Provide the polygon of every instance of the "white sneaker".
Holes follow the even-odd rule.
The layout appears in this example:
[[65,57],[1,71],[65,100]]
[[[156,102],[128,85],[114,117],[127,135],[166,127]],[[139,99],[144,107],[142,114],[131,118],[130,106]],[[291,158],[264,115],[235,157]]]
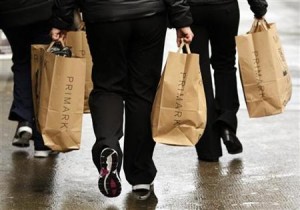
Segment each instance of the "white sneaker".
[[134,197],[138,200],[145,200],[149,198],[151,194],[154,190],[154,186],[152,182],[151,184],[140,184],[134,185],[132,186],[132,190]]
[[39,158],[45,158],[49,156],[49,155],[53,155],[58,154],[58,152],[50,150],[35,150],[34,153],[34,157]]
[[32,135],[32,131],[31,124],[29,122],[23,121],[24,122],[19,122],[17,128],[15,135],[13,139],[12,144],[13,146],[22,147],[29,147],[29,140],[31,139]]

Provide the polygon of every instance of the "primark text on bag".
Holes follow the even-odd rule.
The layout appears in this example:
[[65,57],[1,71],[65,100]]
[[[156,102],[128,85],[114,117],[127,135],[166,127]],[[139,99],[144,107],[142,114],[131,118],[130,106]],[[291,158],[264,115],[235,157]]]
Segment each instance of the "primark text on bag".
[[90,112],[88,103],[89,95],[93,87],[92,78],[91,80],[92,68],[92,60],[87,40],[85,31],[81,29],[77,30],[79,31],[69,31],[67,34],[66,39],[65,41],[67,46],[70,46],[72,50],[73,56],[77,57],[81,57],[86,59],[86,68],[85,85],[84,106],[84,113],[88,113]]
[[199,63],[199,55],[190,53],[189,46],[186,45],[188,53],[180,53],[183,47],[184,42],[177,52],[169,52],[168,56],[157,90],[151,114],[152,132],[153,138],[155,142],[164,144],[182,146],[193,146],[199,141],[204,131],[206,124],[206,102],[201,75]]

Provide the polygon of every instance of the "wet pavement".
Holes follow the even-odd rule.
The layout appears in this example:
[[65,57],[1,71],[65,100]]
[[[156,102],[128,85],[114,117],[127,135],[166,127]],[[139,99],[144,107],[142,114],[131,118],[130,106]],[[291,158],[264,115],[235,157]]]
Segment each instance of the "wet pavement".
[[[154,158],[158,171],[154,184],[154,194],[146,201],[136,201],[131,195],[131,187],[126,181],[123,173],[121,173],[123,190],[120,196],[116,198],[107,198],[101,195],[97,187],[98,174],[91,160],[91,149],[94,139],[90,115],[86,114],[83,122],[82,145],[80,150],[51,156],[44,159],[33,158],[33,143],[28,149],[20,149],[11,146],[11,142],[17,123],[6,120],[12,98],[11,93],[13,85],[12,76],[8,69],[11,64],[9,60],[0,60],[0,190],[0,210],[42,210],[46,209],[61,210],[105,210],[142,210],[146,209],[177,210],[232,210],[239,209],[280,210],[284,209],[293,210],[300,210],[300,62],[300,17],[298,13],[300,6],[299,0],[285,1],[269,0],[269,22],[275,21],[280,32],[286,56],[293,78],[293,96],[284,113],[274,116],[262,118],[249,119],[240,87],[241,109],[238,114],[239,124],[238,135],[244,146],[244,152],[237,155],[229,155],[223,144],[223,155],[218,163],[198,162],[194,147],[175,147],[157,144],[154,154]],[[248,8],[246,1],[240,4],[242,12],[240,33],[245,33],[249,28],[252,15]],[[173,31],[169,31],[166,43],[166,51],[175,49],[174,43],[175,39]]]

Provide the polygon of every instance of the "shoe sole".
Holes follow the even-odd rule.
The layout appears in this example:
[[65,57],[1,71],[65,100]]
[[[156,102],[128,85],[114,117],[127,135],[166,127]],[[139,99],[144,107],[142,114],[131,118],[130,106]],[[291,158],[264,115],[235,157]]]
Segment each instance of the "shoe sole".
[[121,184],[117,169],[118,163],[118,155],[116,151],[108,148],[106,148],[101,152],[100,163],[101,168],[100,171],[104,171],[108,174],[99,177],[98,184],[99,189],[102,194],[108,197],[114,197],[118,196],[121,192]]
[[49,157],[49,156],[51,152],[52,151],[35,151],[34,153],[34,157],[37,158],[44,158]]
[[13,146],[20,147],[29,147],[30,145],[29,141],[32,136],[32,134],[28,132],[25,131],[21,133],[19,138],[14,138],[12,144]]
[[133,191],[132,189],[133,195],[137,200],[147,200],[150,196],[153,191],[154,191],[152,183],[150,186],[148,185],[143,186],[143,184],[139,185],[137,185],[133,186]]
[[43,150],[45,151],[42,150],[40,152],[39,150],[35,150],[34,155],[35,158],[46,158],[53,155],[57,155],[60,153],[56,151]]

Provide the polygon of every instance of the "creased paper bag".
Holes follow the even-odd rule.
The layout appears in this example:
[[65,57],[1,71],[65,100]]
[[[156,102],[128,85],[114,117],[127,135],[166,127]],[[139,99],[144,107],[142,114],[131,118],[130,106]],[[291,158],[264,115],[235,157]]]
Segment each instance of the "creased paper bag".
[[167,59],[157,90],[152,110],[151,120],[152,122],[152,135],[155,142],[172,145],[185,146],[193,146],[198,142],[204,131],[206,124],[206,102],[201,75],[199,63],[199,55],[190,53],[188,45],[186,45],[189,53],[188,54],[180,53],[183,46],[183,44],[177,52],[169,52]]
[[238,59],[241,78],[245,99],[249,116],[252,117],[260,117],[278,114],[283,112],[291,97],[292,91],[291,77],[277,30],[275,23],[268,24],[265,20],[255,20],[250,31],[247,34],[236,36],[236,41],[238,53]]
[[82,121],[83,114],[85,75],[86,62],[84,58],[66,57],[58,56],[47,51],[48,45],[32,45],[31,51],[32,53],[32,76],[33,96],[35,103],[35,111],[38,127],[42,135],[45,145],[55,151],[60,151],[65,152],[79,149],[81,141]]

